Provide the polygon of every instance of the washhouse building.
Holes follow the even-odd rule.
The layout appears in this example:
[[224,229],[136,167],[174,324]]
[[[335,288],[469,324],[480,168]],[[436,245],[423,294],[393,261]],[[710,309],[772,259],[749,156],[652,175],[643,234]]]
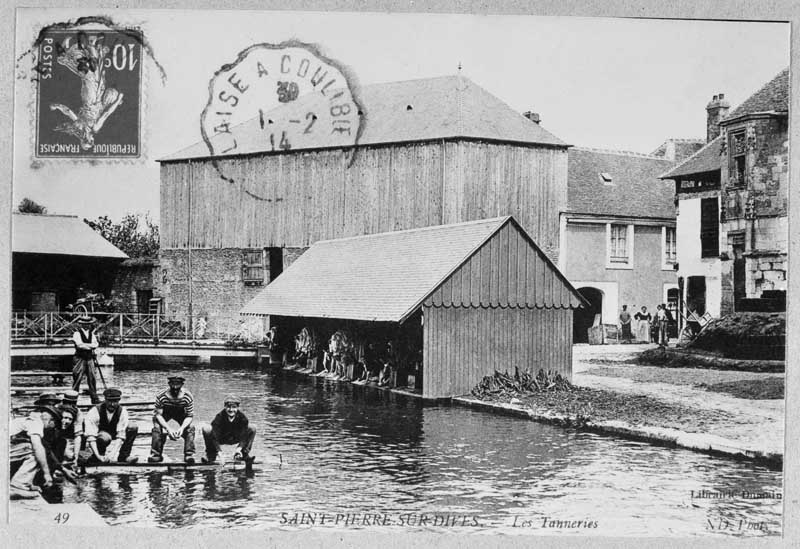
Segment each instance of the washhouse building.
[[511,216],[484,220],[316,242],[275,280],[259,292],[242,310],[242,314],[269,318],[269,323],[292,336],[304,328],[311,331],[323,349],[334,331],[346,329],[362,346],[388,339],[402,343],[404,362],[397,365],[400,372],[413,372],[414,388],[424,398],[443,398],[467,394],[485,376],[497,371],[550,371],[571,379],[572,363],[572,316],[585,301],[520,225]]

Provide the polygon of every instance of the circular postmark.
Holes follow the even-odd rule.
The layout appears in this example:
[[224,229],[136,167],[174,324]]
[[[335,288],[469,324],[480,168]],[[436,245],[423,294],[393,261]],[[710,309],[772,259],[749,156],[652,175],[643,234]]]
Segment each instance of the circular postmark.
[[211,157],[322,148],[353,147],[357,145],[365,115],[356,96],[354,80],[345,67],[321,54],[315,46],[296,41],[277,44],[256,44],[241,52],[235,62],[221,67],[209,83],[209,99],[201,117],[201,133]]

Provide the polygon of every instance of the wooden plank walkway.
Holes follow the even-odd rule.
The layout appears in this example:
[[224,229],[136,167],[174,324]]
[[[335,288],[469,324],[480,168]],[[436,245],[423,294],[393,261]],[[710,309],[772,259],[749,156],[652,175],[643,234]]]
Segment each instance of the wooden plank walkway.
[[9,374],[13,377],[57,377],[55,376],[63,377],[72,375],[70,371],[50,371],[28,370],[12,370]]

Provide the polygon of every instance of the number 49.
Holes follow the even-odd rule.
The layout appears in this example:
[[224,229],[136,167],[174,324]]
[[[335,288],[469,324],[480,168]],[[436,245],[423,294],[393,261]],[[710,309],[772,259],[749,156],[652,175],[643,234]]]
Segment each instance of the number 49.
[[65,513],[58,513],[53,520],[59,524],[64,524],[68,521],[70,517],[69,513],[63,512]]

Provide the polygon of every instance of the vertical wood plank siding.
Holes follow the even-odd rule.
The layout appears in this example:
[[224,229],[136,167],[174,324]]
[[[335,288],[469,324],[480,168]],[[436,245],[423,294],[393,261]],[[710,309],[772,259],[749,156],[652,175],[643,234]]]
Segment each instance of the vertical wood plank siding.
[[559,277],[557,272],[529,242],[512,223],[507,223],[486,243],[426,298],[424,305],[436,307],[552,307],[577,307],[581,303],[571,292],[566,283]]
[[165,249],[187,246],[187,201],[190,178],[192,182],[192,246],[196,248],[241,248],[279,246],[300,247],[322,240],[480,219],[512,214],[547,254],[554,258],[558,247],[558,211],[566,205],[566,149],[460,141],[359,148],[352,166],[347,168],[348,154],[340,149],[223,159],[217,160],[220,170],[235,182],[223,181],[209,159],[161,163],[161,243]]
[[514,367],[534,372],[551,370],[571,379],[572,367],[572,310],[581,304],[567,284],[513,223],[508,222],[447,278],[424,302],[423,395],[429,397],[447,397],[467,394],[484,376],[492,374],[496,370],[513,372]]
[[467,394],[484,376],[492,374],[495,370],[513,372],[515,366],[535,372],[540,369],[555,371],[571,380],[572,346],[572,309],[539,309],[460,307],[424,307],[423,396],[434,398]]

